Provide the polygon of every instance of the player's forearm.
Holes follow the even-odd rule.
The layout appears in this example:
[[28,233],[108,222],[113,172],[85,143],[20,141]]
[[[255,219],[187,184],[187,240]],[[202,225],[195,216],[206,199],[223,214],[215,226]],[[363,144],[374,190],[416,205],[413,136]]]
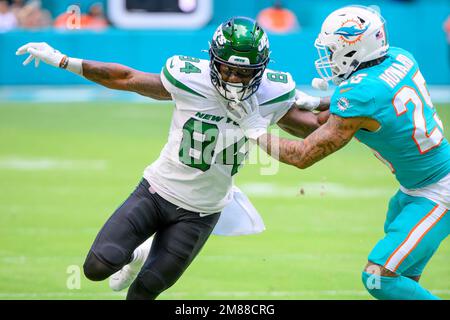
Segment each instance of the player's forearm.
[[326,122],[327,118],[324,112],[318,113],[314,113],[310,111],[302,110],[296,107],[292,107],[278,122],[279,127],[290,134],[300,138],[305,138],[308,136]]
[[127,89],[127,83],[131,77],[133,71],[129,68],[118,64],[112,63],[107,63],[99,62],[95,61],[83,60],[82,67],[84,77],[89,80],[97,83],[104,86],[112,89],[125,90]]
[[300,110],[296,108],[292,108],[278,123],[280,128],[294,136],[301,138],[305,138],[317,129],[320,125],[317,115],[309,111]]
[[172,99],[170,95],[165,89],[160,79],[159,74],[145,73],[119,64],[98,62],[96,61],[83,60],[83,76],[89,80],[111,89],[121,90],[135,92],[145,96],[160,100],[167,100]]
[[279,161],[303,169],[307,168],[346,145],[352,138],[357,129],[357,124],[353,123],[343,125],[333,116],[331,120],[310,135],[304,140],[300,141],[286,139],[267,134],[261,136],[258,140],[258,145],[270,155]]
[[275,159],[286,164],[294,166],[301,169],[304,169],[310,166],[314,163],[320,160],[318,157],[316,161],[312,161],[311,157],[307,158],[305,150],[305,140],[293,140],[282,138],[269,134],[265,134],[258,139],[258,145],[266,152]]

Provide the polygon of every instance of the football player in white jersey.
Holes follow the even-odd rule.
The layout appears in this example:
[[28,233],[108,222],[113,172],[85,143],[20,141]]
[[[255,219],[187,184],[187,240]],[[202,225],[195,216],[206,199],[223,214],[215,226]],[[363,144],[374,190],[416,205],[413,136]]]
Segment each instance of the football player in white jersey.
[[[175,104],[168,142],[155,162],[145,169],[144,177],[130,197],[117,209],[98,234],[87,256],[84,266],[85,276],[94,281],[101,281],[114,274],[119,275],[114,289],[119,290],[131,284],[126,299],[153,299],[176,282],[202,248],[212,231],[231,234],[234,227],[225,224],[238,225],[246,214],[262,226],[262,221],[246,197],[233,186],[233,177],[248,154],[248,137],[253,136],[250,128],[246,133],[226,115],[237,102],[249,99],[260,104],[260,113],[269,124],[277,124],[285,130],[300,137],[305,137],[320,125],[319,117],[315,113],[297,108],[294,103],[300,94],[303,107],[309,109],[327,110],[330,99],[311,97],[296,91],[296,86],[290,74],[266,69],[269,59],[269,41],[264,31],[254,20],[242,17],[235,17],[220,25],[214,35],[209,49],[210,61],[186,56],[174,56],[168,59],[160,74],[141,72],[121,65],[83,60],[68,57],[44,43],[30,43],[20,48],[16,54],[30,54],[24,65],[36,58],[36,67],[40,61],[71,71],[108,88],[131,91],[159,100],[173,100]],[[222,213],[228,213],[220,230],[214,229]],[[154,238],[149,254],[149,239],[153,234]],[[246,227],[242,233],[256,232]],[[237,207],[248,207],[244,211]]]

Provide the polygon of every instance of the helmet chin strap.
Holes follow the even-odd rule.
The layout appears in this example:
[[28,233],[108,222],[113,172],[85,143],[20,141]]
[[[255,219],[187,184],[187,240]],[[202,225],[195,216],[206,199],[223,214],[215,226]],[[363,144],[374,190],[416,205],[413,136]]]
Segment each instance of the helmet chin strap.
[[343,79],[348,79],[353,72],[357,69],[360,64],[360,63],[357,59],[353,60],[349,67],[347,71],[343,76]]
[[354,73],[360,65],[360,63],[358,60],[354,59],[351,63],[349,67],[345,73],[340,75],[336,75],[332,80],[335,85],[339,85],[350,77],[352,73]]
[[366,56],[367,49],[362,48],[359,52],[357,56],[351,63],[347,71],[344,75],[344,79],[348,79],[351,75],[351,74],[357,70],[361,63],[361,59]]

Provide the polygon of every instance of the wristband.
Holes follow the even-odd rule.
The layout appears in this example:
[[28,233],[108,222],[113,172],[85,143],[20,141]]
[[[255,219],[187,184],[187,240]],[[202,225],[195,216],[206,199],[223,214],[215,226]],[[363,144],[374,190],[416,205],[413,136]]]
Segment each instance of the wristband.
[[63,56],[59,64],[59,68],[66,69],[68,65],[69,61],[68,57],[67,56]]
[[61,61],[59,67],[67,70],[78,75],[83,75],[82,61],[84,61],[82,59],[70,58],[66,56],[64,56]]

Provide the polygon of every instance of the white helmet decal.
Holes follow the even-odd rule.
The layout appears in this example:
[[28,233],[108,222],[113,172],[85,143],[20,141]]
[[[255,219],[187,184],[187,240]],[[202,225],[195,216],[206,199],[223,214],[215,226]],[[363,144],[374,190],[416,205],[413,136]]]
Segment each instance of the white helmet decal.
[[269,48],[269,41],[267,35],[266,36],[265,32],[261,38],[258,48],[258,51],[263,51],[264,49]]
[[250,60],[248,59],[250,58],[237,56],[231,55],[228,61],[233,63],[235,64],[242,65],[247,66],[245,65],[250,65]]
[[224,35],[223,34],[222,28],[219,26],[216,31],[213,37],[213,39],[215,39],[220,46],[222,46],[226,43],[226,39]]

